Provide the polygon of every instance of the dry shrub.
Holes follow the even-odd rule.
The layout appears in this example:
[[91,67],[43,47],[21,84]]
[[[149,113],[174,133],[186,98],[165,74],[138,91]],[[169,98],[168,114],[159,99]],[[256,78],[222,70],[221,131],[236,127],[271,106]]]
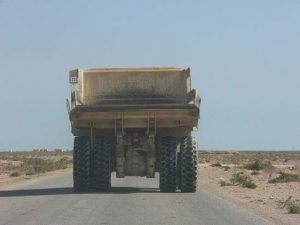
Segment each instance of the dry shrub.
[[222,165],[218,162],[219,163],[214,163],[209,166],[213,167],[222,167]]
[[17,177],[21,175],[22,174],[18,171],[15,171],[11,173],[10,176],[13,177]]
[[249,170],[253,170],[257,171],[262,170],[273,169],[274,167],[270,161],[271,160],[257,160],[255,161],[247,164],[243,167]]
[[223,166],[221,167],[225,170],[223,171],[228,171],[230,168],[230,166]]
[[220,179],[219,183],[221,187],[227,186],[231,186],[233,184],[229,183],[225,182],[227,181],[221,180]]
[[288,204],[288,212],[292,214],[300,214],[300,204],[295,202],[292,202]]
[[261,174],[257,171],[253,171],[252,173],[251,171],[251,175],[257,175]]
[[292,173],[288,173],[281,171],[280,170],[279,176],[275,178],[268,181],[270,183],[283,183],[294,182],[298,182],[300,181],[299,176],[300,175]]
[[26,159],[22,165],[21,166],[21,171],[25,172],[27,176],[28,175],[31,175],[39,173],[43,173],[60,169],[66,169],[71,163],[71,161],[64,157],[64,158],[61,159],[57,161],[51,160],[47,160],[39,158],[36,158]]
[[245,175],[240,173],[237,173],[233,174],[231,179],[230,180],[233,185],[237,184],[241,184],[242,186],[242,187],[254,189],[258,186],[251,180],[251,179],[249,175]]

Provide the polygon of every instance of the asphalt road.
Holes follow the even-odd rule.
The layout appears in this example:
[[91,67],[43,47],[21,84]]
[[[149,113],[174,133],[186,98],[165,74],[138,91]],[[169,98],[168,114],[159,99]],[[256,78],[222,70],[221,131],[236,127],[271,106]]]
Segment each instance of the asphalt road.
[[158,189],[158,179],[151,179],[131,177],[120,179],[113,178],[112,183],[114,187],[111,193],[99,193],[75,194],[72,189],[72,174],[66,173],[27,181],[21,185],[5,189],[0,189],[0,225],[7,225],[120,225],[200,225],[242,225],[267,224],[266,221],[249,213],[242,209],[238,208],[234,205],[208,193],[200,190],[196,193],[160,193]]

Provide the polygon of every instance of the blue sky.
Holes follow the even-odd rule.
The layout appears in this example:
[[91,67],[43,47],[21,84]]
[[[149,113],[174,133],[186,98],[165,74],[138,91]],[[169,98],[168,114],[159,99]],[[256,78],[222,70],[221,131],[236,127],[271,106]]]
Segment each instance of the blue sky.
[[72,138],[64,100],[71,94],[68,82],[68,71],[73,68],[108,67],[174,66],[179,67],[192,67],[193,86],[200,89],[202,96],[202,105],[200,131],[195,134],[202,149],[248,149],[261,150],[300,149],[300,1],[295,0],[209,1],[122,1],[74,1],[0,0],[0,99],[1,103],[0,118],[0,150],[10,149],[29,150],[33,148],[72,148]]

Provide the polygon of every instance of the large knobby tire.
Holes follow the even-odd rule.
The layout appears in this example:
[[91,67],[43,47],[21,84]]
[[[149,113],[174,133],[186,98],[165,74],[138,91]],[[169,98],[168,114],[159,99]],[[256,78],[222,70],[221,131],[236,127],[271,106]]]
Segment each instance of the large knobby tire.
[[180,189],[181,189],[181,152],[177,152],[177,188]]
[[197,188],[197,155],[196,146],[193,142],[193,139],[190,135],[182,140],[181,147],[181,174],[180,179],[181,177],[180,187],[182,192],[195,192]]
[[110,138],[104,137],[95,137],[93,143],[94,148],[93,149],[92,167],[91,186],[94,191],[103,192],[105,192],[110,191],[111,187],[111,157],[112,145],[112,141]]
[[74,191],[77,192],[85,192],[89,191],[90,185],[90,139],[87,137],[75,137],[74,141],[73,160],[73,183]]
[[174,192],[176,191],[177,181],[177,154],[176,150],[177,146],[176,139],[175,137],[162,137],[158,139],[158,144],[160,151],[160,191],[163,192]]

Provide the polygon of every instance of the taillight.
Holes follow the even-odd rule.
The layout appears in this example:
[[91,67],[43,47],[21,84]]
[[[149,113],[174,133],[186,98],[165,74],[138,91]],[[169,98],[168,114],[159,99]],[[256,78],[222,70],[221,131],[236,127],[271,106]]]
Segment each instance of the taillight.
[[138,132],[134,132],[133,134],[132,132],[132,141],[135,142],[139,142],[139,133]]

